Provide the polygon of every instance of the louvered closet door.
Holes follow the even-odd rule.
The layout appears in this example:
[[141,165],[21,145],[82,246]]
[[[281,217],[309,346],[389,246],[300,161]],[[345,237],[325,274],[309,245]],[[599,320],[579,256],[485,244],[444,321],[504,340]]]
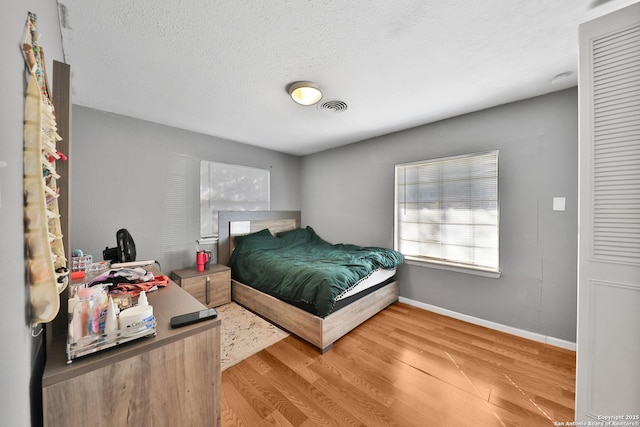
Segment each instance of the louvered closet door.
[[640,377],[640,2],[580,26],[580,184],[578,306],[576,417],[578,421],[603,421],[603,417],[622,416],[617,421],[640,422]]

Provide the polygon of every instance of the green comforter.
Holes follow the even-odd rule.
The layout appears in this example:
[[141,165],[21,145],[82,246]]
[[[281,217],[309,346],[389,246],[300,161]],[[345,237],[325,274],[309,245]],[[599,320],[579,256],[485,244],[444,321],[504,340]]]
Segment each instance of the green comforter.
[[266,229],[259,232],[235,238],[236,246],[230,260],[230,265],[234,279],[282,300],[297,303],[302,302],[314,305],[318,316],[323,317],[331,313],[338,297],[375,271],[381,269],[395,269],[404,262],[403,254],[389,249],[342,244],[333,245],[321,239],[311,227],[279,233],[276,238]]

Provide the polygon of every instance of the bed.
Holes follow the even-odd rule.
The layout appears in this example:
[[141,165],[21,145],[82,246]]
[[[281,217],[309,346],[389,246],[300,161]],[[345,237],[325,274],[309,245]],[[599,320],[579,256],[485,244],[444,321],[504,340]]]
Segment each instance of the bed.
[[[238,279],[238,274],[232,271],[232,300],[310,343],[324,353],[332,348],[333,343],[360,324],[399,299],[399,284],[395,277],[395,269],[383,268],[368,276],[368,287],[362,291],[352,286],[340,295],[339,301],[329,307],[325,305],[319,310],[312,304],[305,302],[296,303],[285,301],[264,291],[257,289]],[[300,211],[266,211],[254,212],[245,211],[241,212],[219,212],[219,236],[218,263],[229,265],[234,253],[236,240],[241,240],[247,235],[264,235],[266,229],[271,235],[286,234],[292,230],[300,230]],[[366,280],[359,280],[357,284],[361,285]]]

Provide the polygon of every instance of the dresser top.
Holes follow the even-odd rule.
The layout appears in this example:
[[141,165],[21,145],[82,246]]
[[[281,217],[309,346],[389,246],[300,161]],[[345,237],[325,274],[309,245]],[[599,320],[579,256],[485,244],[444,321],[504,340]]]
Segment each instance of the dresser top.
[[74,359],[71,364],[67,364],[66,347],[66,335],[54,337],[50,348],[47,353],[47,360],[42,381],[43,388],[68,379],[141,354],[220,325],[220,319],[218,318],[174,329],[169,326],[171,317],[204,309],[206,307],[183,289],[170,280],[167,286],[147,294],[148,302],[153,308],[157,324],[156,329],[156,336],[145,337],[114,347]]

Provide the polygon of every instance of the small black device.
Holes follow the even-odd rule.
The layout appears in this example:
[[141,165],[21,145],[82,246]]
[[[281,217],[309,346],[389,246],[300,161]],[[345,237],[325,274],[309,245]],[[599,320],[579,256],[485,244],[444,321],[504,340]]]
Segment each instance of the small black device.
[[189,313],[175,316],[170,319],[170,325],[172,328],[176,328],[207,320],[212,319],[217,317],[217,311],[213,308],[209,308]]
[[118,263],[132,262],[136,260],[136,249],[135,244],[131,235],[127,229],[123,228],[117,231],[116,236],[117,246],[113,248],[106,248],[103,252],[103,260],[111,260]]

